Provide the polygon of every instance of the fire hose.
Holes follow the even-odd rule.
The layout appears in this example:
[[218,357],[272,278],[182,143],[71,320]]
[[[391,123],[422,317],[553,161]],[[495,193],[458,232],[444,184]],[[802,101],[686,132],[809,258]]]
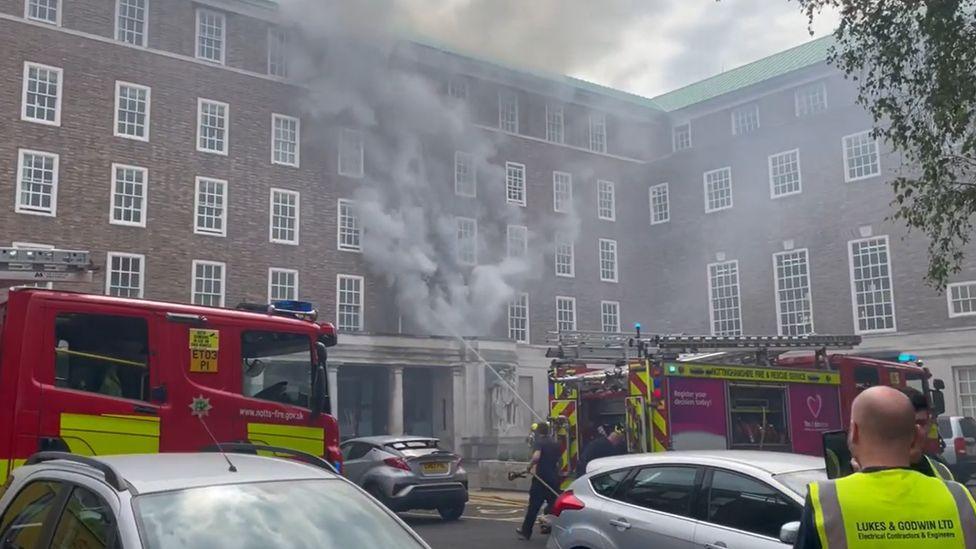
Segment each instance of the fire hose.
[[534,472],[526,471],[510,471],[507,475],[508,481],[513,481],[520,478],[524,478],[529,475],[536,479],[552,493],[558,498],[562,493],[553,488]]

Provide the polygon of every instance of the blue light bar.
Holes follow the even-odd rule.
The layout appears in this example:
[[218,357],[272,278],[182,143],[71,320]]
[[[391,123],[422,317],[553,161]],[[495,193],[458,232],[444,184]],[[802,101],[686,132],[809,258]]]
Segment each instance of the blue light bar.
[[635,323],[634,328],[635,326],[635,330],[640,330],[641,328],[641,323]]
[[315,311],[314,307],[311,302],[294,300],[276,300],[271,302],[271,305],[278,310],[302,313],[310,313]]
[[898,355],[897,361],[902,362],[917,362],[918,358],[916,355],[908,353],[903,352]]

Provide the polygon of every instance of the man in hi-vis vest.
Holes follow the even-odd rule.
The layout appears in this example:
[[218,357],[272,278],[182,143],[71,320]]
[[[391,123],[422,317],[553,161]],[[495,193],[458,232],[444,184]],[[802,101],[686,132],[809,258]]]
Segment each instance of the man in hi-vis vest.
[[976,501],[963,485],[923,474],[911,469],[911,453],[916,434],[913,405],[905,394],[891,387],[877,386],[866,390],[856,397],[852,405],[848,443],[860,472],[839,479],[811,483],[795,549],[976,549]]

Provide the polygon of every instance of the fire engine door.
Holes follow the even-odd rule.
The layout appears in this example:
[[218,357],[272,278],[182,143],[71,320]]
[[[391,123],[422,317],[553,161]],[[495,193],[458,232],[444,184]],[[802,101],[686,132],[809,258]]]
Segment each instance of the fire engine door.
[[45,309],[43,315],[43,337],[37,339],[42,347],[36,355],[34,377],[41,385],[39,449],[65,450],[84,455],[99,455],[129,453],[151,453],[159,451],[159,407],[151,402],[151,389],[154,385],[155,348],[158,335],[150,316],[125,308],[72,304],[68,307],[51,306]]
[[626,433],[627,449],[628,453],[643,453],[648,451],[648,443],[645,399],[641,396],[634,396],[625,398],[626,420]]
[[566,489],[571,482],[579,457],[578,434],[578,414],[577,408],[578,404],[576,400],[552,400],[550,404],[550,421],[555,438],[560,445],[561,451],[560,472],[562,489]]

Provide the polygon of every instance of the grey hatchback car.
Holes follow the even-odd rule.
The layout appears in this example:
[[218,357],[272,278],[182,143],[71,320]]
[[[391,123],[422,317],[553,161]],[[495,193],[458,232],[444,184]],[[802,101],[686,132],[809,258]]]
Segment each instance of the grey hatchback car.
[[462,516],[468,497],[468,479],[459,456],[440,447],[437,438],[410,436],[377,436],[351,439],[342,443],[340,447],[343,457],[343,473],[348,479],[362,487],[374,497],[396,512],[414,509],[436,509],[444,520],[456,520]]
[[798,530],[808,483],[826,479],[823,460],[812,456],[756,451],[695,451],[630,455],[596,460],[587,466],[587,474],[578,479],[559,498],[553,508],[552,530],[548,543],[548,549],[629,549],[633,548],[678,549],[785,549],[792,546]]
[[51,547],[76,547],[118,549],[211,549],[221,547],[260,549],[274,547],[333,549],[386,547],[430,549],[408,526],[359,488],[328,469],[295,461],[237,453],[224,457],[217,453],[128,455],[91,458],[53,452],[38,453],[11,474],[0,498],[0,547],[46,548]]

